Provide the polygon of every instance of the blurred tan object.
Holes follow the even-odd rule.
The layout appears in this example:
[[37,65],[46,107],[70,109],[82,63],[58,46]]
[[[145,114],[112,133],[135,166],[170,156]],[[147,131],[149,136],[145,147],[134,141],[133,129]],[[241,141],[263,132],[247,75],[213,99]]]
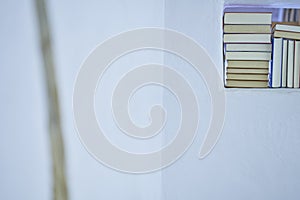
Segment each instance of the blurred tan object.
[[64,145],[63,141],[60,114],[59,100],[57,91],[55,71],[54,62],[52,51],[51,41],[50,30],[47,17],[47,13],[46,4],[44,0],[36,0],[35,2],[37,15],[39,26],[40,44],[43,58],[44,70],[44,74],[46,82],[47,87],[48,113],[48,118],[49,122],[48,126],[51,146],[52,168],[53,178],[53,200],[67,200],[68,198],[67,186],[66,182],[65,171]]

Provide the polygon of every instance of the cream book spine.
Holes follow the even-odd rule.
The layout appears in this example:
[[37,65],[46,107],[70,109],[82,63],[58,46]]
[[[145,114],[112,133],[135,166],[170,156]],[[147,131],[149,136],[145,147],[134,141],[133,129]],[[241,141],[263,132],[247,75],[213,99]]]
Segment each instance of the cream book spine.
[[281,71],[282,53],[282,45],[283,39],[281,38],[274,38],[273,41],[273,54],[272,73],[271,71],[272,76],[271,83],[271,87],[276,88],[281,87]]
[[294,77],[294,42],[295,44],[294,40],[289,40],[288,43],[288,52],[287,69],[287,87],[291,88],[293,87],[294,79],[293,81]]
[[294,83],[293,87],[295,88],[299,88],[299,82],[300,82],[299,80],[300,76],[299,78],[300,68],[300,41],[295,41],[294,59]]

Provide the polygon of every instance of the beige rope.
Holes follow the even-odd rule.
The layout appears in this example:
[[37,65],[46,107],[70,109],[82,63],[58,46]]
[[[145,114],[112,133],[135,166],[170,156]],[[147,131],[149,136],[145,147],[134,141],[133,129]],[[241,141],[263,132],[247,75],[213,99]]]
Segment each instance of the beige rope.
[[60,111],[58,95],[56,84],[55,72],[54,65],[51,43],[50,30],[47,17],[47,13],[46,4],[44,0],[35,0],[36,10],[38,19],[40,40],[42,55],[43,56],[44,72],[47,88],[48,105],[49,121],[49,131],[51,147],[52,164],[53,182],[53,200],[67,200],[68,198],[67,188],[65,174],[65,168],[64,147],[61,124],[60,115]]

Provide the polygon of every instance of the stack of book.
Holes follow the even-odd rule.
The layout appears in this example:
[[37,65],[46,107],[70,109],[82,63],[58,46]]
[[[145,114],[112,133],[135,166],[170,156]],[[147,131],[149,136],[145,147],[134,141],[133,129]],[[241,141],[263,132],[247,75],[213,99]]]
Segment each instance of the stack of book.
[[271,35],[272,13],[232,13],[228,12],[224,14],[224,38],[223,38],[225,54],[226,87],[268,87],[269,81],[269,67],[272,53]]
[[295,88],[299,88],[300,84],[299,78],[300,68],[300,40],[300,26],[292,25],[280,24],[276,24],[273,29],[273,48],[272,61],[273,59],[272,65],[270,85],[275,88],[281,87],[286,88],[284,87]]

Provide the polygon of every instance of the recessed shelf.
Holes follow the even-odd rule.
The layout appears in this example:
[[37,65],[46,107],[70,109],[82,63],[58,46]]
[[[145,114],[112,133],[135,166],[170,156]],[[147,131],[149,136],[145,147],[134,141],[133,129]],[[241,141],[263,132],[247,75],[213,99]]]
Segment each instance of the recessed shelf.
[[243,92],[260,92],[281,93],[296,93],[300,94],[300,89],[298,88],[224,88],[225,92]]
[[[284,12],[287,11],[283,9],[300,9],[300,2],[292,1],[285,2],[271,1],[262,2],[253,0],[249,1],[245,0],[235,1],[225,0],[224,4],[223,13],[227,12],[227,14],[231,12],[272,12],[272,24],[284,21],[288,21],[291,19],[284,18]],[[254,91],[265,92],[296,93],[300,93],[300,89],[298,88],[246,88],[242,87],[242,85],[244,86],[246,81],[252,81],[249,86],[258,86],[253,83],[258,80],[257,76],[255,79],[249,76],[247,77],[233,77],[228,78],[226,75],[228,65],[225,59],[225,43],[238,43],[236,40],[230,41],[223,39],[223,75],[225,91],[233,92],[238,91]],[[244,29],[239,32],[235,32],[228,28],[232,28],[233,27],[226,27],[228,32],[226,32],[226,36],[233,36],[236,38],[237,33],[243,34],[248,36],[254,33],[252,33],[247,35]],[[241,55],[246,55],[240,53],[241,57],[237,58],[237,54],[233,55],[236,57],[228,57],[229,60],[253,60],[253,56],[250,58],[244,57]],[[225,83],[226,78],[231,82],[227,82],[226,84],[233,86],[235,85],[242,84],[241,87],[230,88],[226,88]],[[226,59],[227,57],[227,53],[231,55],[233,50],[237,52],[242,51],[246,52],[244,50],[236,49],[232,50],[226,50]],[[272,58],[269,58],[269,72],[271,73]],[[236,73],[249,74],[250,72],[242,72],[228,72],[231,73]],[[249,40],[239,39],[245,43],[248,43]],[[237,64],[232,64],[231,68],[239,67],[235,65]],[[252,44],[258,43],[254,38]],[[247,51],[251,52],[248,55],[252,54],[253,49]],[[258,28],[257,34],[261,33],[259,29]],[[237,82],[236,79],[242,83],[235,83]],[[258,56],[257,60],[260,60],[260,57]],[[263,81],[266,79],[260,77]],[[232,83],[232,79],[236,82]],[[262,72],[257,72],[258,75]],[[230,24],[227,20],[227,24]],[[260,49],[256,51],[262,51]],[[224,21],[222,25],[224,26]],[[264,33],[268,32],[263,32]]]

